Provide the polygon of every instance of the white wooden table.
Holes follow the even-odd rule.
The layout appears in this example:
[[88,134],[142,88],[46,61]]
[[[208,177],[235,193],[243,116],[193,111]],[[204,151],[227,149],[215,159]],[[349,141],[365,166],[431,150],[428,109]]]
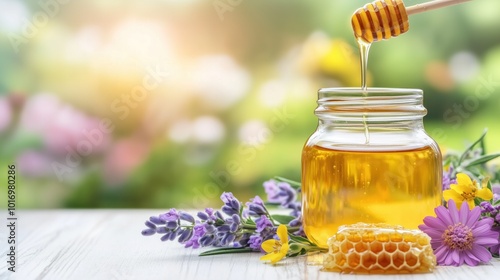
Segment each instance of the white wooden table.
[[[470,280],[476,279],[487,280],[500,279],[500,261],[494,260],[490,264],[473,267],[439,267],[434,273],[410,275],[348,275],[321,271],[319,266],[308,265],[307,257],[290,258],[275,266],[262,263],[259,259],[260,253],[252,253],[198,257],[200,250],[186,249],[176,242],[161,242],[158,236],[143,237],[140,233],[144,226],[144,221],[151,215],[158,214],[163,211],[155,210],[44,210],[18,211],[17,238],[18,245],[16,270],[14,274],[7,270],[6,256],[7,252],[7,232],[5,224],[0,227],[1,247],[0,279],[20,279],[24,280],[37,279],[90,279],[130,280],[135,279],[247,279],[257,280],[274,279],[296,280],[303,279],[432,279],[455,280],[459,279]],[[1,217],[5,223],[7,218],[4,213]]]

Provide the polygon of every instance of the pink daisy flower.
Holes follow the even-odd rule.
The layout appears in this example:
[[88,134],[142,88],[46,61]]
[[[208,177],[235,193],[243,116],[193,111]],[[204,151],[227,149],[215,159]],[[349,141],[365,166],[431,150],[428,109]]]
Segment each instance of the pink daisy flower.
[[435,208],[436,217],[424,217],[424,225],[420,225],[419,228],[431,237],[431,245],[436,256],[438,265],[457,266],[464,264],[474,266],[482,262],[486,262],[490,261],[492,257],[487,248],[498,244],[499,233],[492,230],[492,226],[495,221],[490,217],[479,220],[481,213],[480,207],[474,207],[471,211],[466,203],[463,203],[461,208],[457,209],[455,202],[452,200],[448,200],[448,209],[443,206]]

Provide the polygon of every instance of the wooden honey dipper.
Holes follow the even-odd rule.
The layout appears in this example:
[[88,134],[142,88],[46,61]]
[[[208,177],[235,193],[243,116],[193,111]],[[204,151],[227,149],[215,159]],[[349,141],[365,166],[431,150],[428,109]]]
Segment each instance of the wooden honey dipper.
[[437,0],[416,5],[406,8],[402,0],[377,0],[364,6],[356,11],[352,17],[352,24],[356,39],[360,38],[367,43],[398,36],[408,31],[409,25],[408,16],[414,14],[423,12],[472,0]]

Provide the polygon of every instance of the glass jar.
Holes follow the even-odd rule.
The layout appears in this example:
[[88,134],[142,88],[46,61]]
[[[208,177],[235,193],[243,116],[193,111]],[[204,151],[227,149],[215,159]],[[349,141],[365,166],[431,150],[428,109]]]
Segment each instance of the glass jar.
[[423,106],[423,91],[416,89],[369,88],[365,93],[359,88],[324,88],[318,92],[318,106],[314,112],[319,120],[318,127],[305,144],[302,154],[302,204],[304,230],[308,237],[320,246],[326,247],[327,239],[335,234],[340,225],[351,224],[359,222],[400,225],[412,229],[423,223],[423,217],[434,214],[434,208],[441,204],[442,194],[442,158],[437,144],[424,130],[423,119],[427,111]]

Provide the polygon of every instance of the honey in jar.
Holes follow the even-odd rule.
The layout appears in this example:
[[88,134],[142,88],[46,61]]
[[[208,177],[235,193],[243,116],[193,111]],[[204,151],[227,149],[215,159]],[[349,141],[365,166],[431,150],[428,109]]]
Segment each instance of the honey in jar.
[[425,216],[432,215],[434,210],[441,202],[442,161],[438,146],[425,132],[423,125],[423,117],[427,112],[422,104],[423,94],[421,90],[370,88],[364,91],[359,88],[331,88],[319,90],[318,106],[315,112],[319,119],[318,128],[305,144],[302,155],[302,187],[303,223],[305,232],[308,238],[320,246],[326,247],[328,238],[334,235],[341,225],[359,223],[383,223],[403,226],[409,229],[416,229]]

